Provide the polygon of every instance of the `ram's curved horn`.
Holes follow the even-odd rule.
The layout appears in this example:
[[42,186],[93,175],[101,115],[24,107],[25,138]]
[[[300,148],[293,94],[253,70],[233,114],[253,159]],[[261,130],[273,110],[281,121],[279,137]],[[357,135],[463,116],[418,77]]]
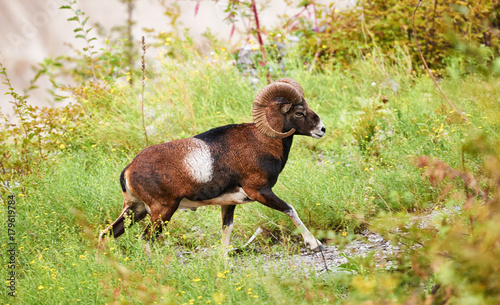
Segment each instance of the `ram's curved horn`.
[[301,94],[302,98],[304,98],[304,92],[302,86],[296,81],[290,78],[280,78],[282,79],[279,79],[275,82],[282,82],[287,83],[291,85]]
[[284,138],[292,135],[296,129],[292,129],[285,133],[274,130],[269,124],[266,117],[266,109],[271,101],[277,97],[282,97],[294,105],[298,104],[302,102],[303,96],[294,86],[286,82],[275,82],[268,85],[261,90],[257,95],[254,101],[252,111],[253,119],[258,129],[265,135],[274,138]]

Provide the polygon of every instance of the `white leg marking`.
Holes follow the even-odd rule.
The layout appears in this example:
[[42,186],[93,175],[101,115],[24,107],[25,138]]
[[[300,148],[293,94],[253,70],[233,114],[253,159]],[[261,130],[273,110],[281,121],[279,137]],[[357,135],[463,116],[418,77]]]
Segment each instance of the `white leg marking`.
[[321,242],[317,240],[302,222],[294,208],[292,206],[292,210],[293,211],[286,215],[288,215],[299,229],[300,229],[302,235],[305,243],[311,250],[315,250],[320,247],[322,246]]
[[150,207],[146,204],[143,203],[145,208],[146,209],[148,214],[151,215],[151,211]]
[[184,163],[188,172],[190,173],[194,181],[200,183],[205,183],[211,181],[213,174],[213,160],[208,145],[203,141],[199,139],[192,138],[190,144],[189,151],[184,159]]
[[229,224],[231,225],[225,227],[223,231],[222,248],[224,258],[228,256],[228,249],[230,241],[230,236],[233,229],[233,223]]

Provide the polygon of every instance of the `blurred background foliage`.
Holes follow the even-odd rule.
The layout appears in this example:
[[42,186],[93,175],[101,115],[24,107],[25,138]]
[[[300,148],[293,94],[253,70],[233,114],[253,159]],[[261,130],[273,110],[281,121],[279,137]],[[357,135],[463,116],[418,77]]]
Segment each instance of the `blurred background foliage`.
[[[334,3],[327,6],[316,4],[312,1],[302,1],[303,6],[317,5],[315,24],[300,19],[290,25],[289,30],[299,36],[305,54],[317,57],[324,63],[339,63],[346,65],[361,56],[370,56],[373,50],[387,54],[394,54],[397,46],[403,47],[406,52],[411,55],[411,65],[414,70],[422,66],[413,37],[412,14],[415,9],[416,2],[408,0],[395,0],[383,1],[375,0],[373,1],[359,1],[353,9],[342,11],[335,9]],[[494,61],[500,54],[499,44],[500,6],[496,1],[439,1],[423,1],[416,13],[415,24],[416,34],[425,59],[429,62],[430,66],[439,69],[445,66],[447,57],[456,56],[462,60],[467,71],[485,72],[490,70],[485,68],[492,65]]]
[[[348,67],[351,62],[361,57],[372,56],[374,52],[395,55],[398,46],[410,55],[411,61],[406,63],[410,69],[420,70],[422,65],[413,36],[412,14],[416,6],[416,1],[405,0],[373,1],[359,1],[351,8],[339,10],[333,2],[326,4],[320,1],[302,1],[297,6],[303,9],[293,16],[281,15],[281,26],[273,29],[260,28],[257,24],[256,17],[252,14],[255,1],[228,1],[226,10],[228,14],[227,21],[234,24],[240,17],[249,19],[247,33],[255,36],[255,41],[261,41],[263,36],[273,43],[285,40],[291,35],[298,38],[304,62],[324,64],[325,65],[338,64]],[[500,54],[499,44],[500,38],[500,5],[494,1],[437,1],[422,1],[416,13],[415,24],[416,34],[424,56],[430,66],[437,70],[444,68],[450,56],[460,60],[465,71],[489,74],[493,71],[500,73],[500,63],[497,59]],[[297,5],[295,1],[286,1],[290,5]]]

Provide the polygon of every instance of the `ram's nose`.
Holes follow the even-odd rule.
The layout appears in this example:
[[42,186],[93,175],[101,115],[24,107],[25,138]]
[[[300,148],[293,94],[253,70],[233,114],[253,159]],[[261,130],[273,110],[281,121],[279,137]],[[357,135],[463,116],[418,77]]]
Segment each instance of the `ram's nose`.
[[320,121],[316,127],[311,133],[311,136],[314,138],[320,138],[324,136],[326,131],[326,128],[324,124]]

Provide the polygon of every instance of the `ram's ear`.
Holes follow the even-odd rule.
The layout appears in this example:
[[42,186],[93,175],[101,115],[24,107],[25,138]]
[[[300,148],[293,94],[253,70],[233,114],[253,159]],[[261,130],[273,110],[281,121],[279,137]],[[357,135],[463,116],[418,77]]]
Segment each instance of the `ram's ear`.
[[290,110],[293,105],[290,103],[286,103],[281,105],[281,109],[280,110],[282,114],[286,114]]

